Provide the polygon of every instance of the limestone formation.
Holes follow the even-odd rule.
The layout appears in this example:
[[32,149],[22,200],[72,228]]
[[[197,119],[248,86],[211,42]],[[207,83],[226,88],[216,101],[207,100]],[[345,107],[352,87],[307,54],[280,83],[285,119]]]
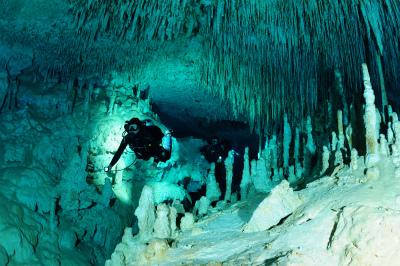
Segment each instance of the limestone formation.
[[210,170],[207,176],[206,195],[207,197],[211,202],[219,200],[221,193],[218,183],[216,182],[215,173],[215,164],[213,163],[212,162]]
[[364,83],[365,90],[364,91],[364,97],[366,104],[365,106],[364,121],[366,132],[366,142],[367,154],[365,159],[367,167],[373,166],[379,159],[378,150],[378,145],[376,133],[377,133],[377,129],[376,125],[377,121],[375,103],[375,97],[374,92],[371,85],[368,69],[366,64],[363,64],[362,67]]
[[249,148],[247,147],[245,148],[244,161],[244,166],[243,170],[242,179],[240,185],[241,199],[243,200],[247,198],[249,190],[249,188],[251,180],[250,168],[249,153]]
[[320,174],[324,174],[325,172],[329,167],[329,163],[330,153],[327,147],[325,146],[323,146],[322,161],[322,170],[321,168]]
[[224,165],[225,163],[226,175],[226,190],[224,198],[225,201],[230,201],[231,199],[232,188],[233,172],[234,156],[234,152],[232,149],[230,152],[229,150],[228,156],[225,160]]
[[144,186],[139,200],[139,204],[134,213],[138,219],[139,235],[140,239],[146,241],[151,238],[152,233],[154,228],[154,224],[156,219],[155,214],[155,209],[152,189],[148,186]]
[[154,224],[154,237],[159,238],[166,238],[170,237],[171,233],[170,221],[168,216],[169,214],[169,208],[167,205],[163,204],[159,204],[158,206],[157,204],[156,218]]
[[292,213],[301,203],[300,199],[290,187],[288,181],[282,181],[278,186],[274,188],[268,196],[262,201],[254,212],[251,218],[248,223],[244,226],[243,231],[248,233],[252,232],[256,232],[263,231],[268,229],[279,222],[282,218]]
[[193,214],[189,213],[185,213],[184,217],[181,219],[180,228],[183,231],[189,230],[193,228],[194,222],[195,221],[194,218]]

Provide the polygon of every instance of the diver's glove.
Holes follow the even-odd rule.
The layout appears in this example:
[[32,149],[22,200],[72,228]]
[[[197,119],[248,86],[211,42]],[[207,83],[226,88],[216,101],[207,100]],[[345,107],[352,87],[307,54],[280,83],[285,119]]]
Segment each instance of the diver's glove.
[[112,167],[110,165],[104,168],[105,173],[106,172],[109,172],[110,171]]

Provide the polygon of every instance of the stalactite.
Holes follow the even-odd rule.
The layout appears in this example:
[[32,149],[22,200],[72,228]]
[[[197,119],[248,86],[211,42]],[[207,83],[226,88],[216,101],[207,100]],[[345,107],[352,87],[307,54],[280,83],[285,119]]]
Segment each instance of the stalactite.
[[[336,69],[343,113],[343,123],[347,127],[349,117],[346,96],[350,94],[359,93],[357,87],[361,74],[353,71],[362,63],[366,55],[373,59],[375,54],[380,56],[384,62],[395,62],[391,64],[385,64],[384,79],[400,80],[396,74],[400,53],[396,46],[400,33],[398,29],[399,7],[395,0],[389,0],[384,3],[371,1],[323,1],[318,3],[306,1],[301,2],[290,0],[278,3],[266,1],[255,4],[250,0],[243,0],[239,9],[234,7],[227,1],[216,1],[211,8],[213,11],[203,32],[212,34],[212,38],[207,39],[208,55],[204,57],[203,67],[202,84],[210,90],[231,101],[238,112],[248,114],[252,125],[256,128],[258,123],[265,125],[277,120],[286,112],[289,118],[302,118],[304,113],[314,114],[319,100],[329,100],[329,93],[318,89],[330,87],[329,81],[319,68],[322,62],[329,69]],[[375,84],[379,79],[379,75],[375,75],[379,70],[379,62],[374,64],[373,73]],[[259,100],[266,105],[261,109],[257,106]],[[237,98],[245,99],[237,102]],[[307,68],[301,67],[307,64]]]
[[385,83],[382,65],[381,59],[381,55],[380,54],[376,54],[376,62],[378,70],[380,85],[381,97],[382,111],[384,111],[386,106],[388,105],[388,100],[387,96]]

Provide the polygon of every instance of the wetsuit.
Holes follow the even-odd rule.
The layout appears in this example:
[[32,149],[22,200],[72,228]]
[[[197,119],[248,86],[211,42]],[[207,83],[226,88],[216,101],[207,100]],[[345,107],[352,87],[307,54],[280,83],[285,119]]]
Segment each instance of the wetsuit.
[[164,135],[161,130],[161,129],[156,126],[145,126],[140,128],[139,132],[135,133],[131,132],[124,136],[117,151],[111,161],[109,166],[112,167],[117,163],[125,149],[129,145],[131,149],[135,152],[137,159],[148,160],[152,157],[155,157],[155,161],[165,160],[162,155],[164,149],[160,145],[162,139]]

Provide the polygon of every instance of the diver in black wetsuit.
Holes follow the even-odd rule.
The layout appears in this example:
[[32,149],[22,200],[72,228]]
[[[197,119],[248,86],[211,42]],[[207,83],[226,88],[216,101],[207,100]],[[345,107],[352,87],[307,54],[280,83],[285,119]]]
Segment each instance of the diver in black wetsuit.
[[155,162],[166,161],[171,157],[171,133],[167,130],[165,136],[159,127],[152,125],[147,125],[137,118],[133,118],[130,120],[125,122],[123,138],[117,151],[108,166],[104,170],[107,172],[117,163],[128,144],[135,153],[137,158],[144,160],[148,160],[153,156]]
[[201,152],[204,156],[206,160],[210,163],[214,162],[214,163],[218,164],[219,163],[223,163],[228,154],[229,149],[228,144],[223,142],[216,136],[213,136],[210,141],[208,145],[204,146],[201,148]]
[[206,160],[210,163],[215,163],[215,174],[216,180],[219,185],[221,192],[220,199],[223,199],[226,191],[226,171],[224,161],[228,155],[229,147],[228,143],[222,142],[216,135],[210,140],[208,145],[204,146],[200,150]]

